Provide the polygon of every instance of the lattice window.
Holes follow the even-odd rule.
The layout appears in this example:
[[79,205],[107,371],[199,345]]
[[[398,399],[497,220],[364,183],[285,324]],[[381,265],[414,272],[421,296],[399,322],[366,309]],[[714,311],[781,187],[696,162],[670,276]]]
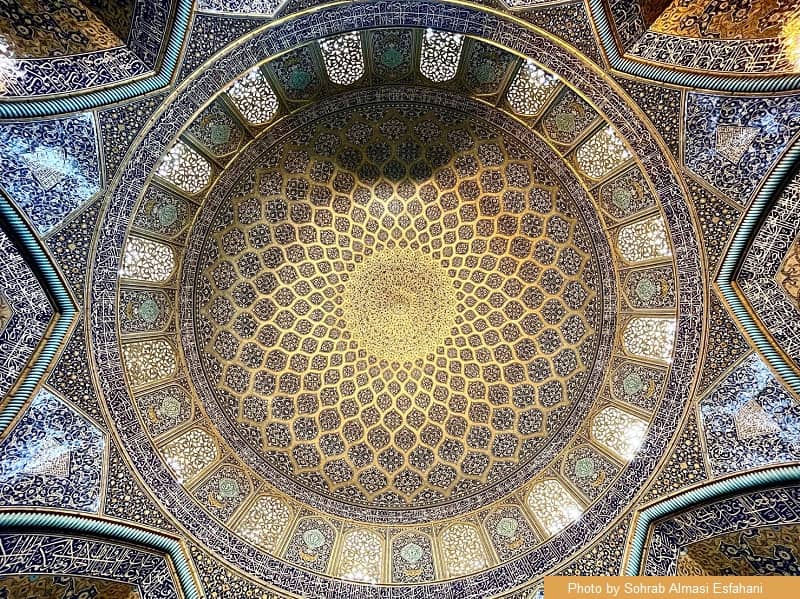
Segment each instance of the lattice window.
[[519,70],[508,90],[506,96],[510,106],[517,114],[531,116],[538,114],[559,83],[558,77],[543,70],[531,61],[527,61]]
[[256,503],[251,507],[237,527],[237,532],[243,537],[254,544],[262,547],[268,551],[273,551],[289,521],[291,513],[288,507],[276,497],[265,496],[258,499]]
[[321,41],[320,46],[328,78],[333,82],[342,85],[349,85],[360,79],[365,73],[364,59],[359,32],[351,32],[331,39]]
[[527,497],[527,504],[536,520],[553,536],[573,522],[580,518],[583,510],[576,500],[564,487],[560,482],[554,479],[548,479],[537,484],[532,488]]
[[453,79],[456,75],[463,46],[463,35],[427,29],[423,36],[420,67],[421,73],[427,78],[435,82],[443,82]]
[[632,354],[667,362],[671,361],[674,341],[675,325],[674,319],[660,318],[634,318],[628,324],[623,333],[623,343],[626,351]]
[[211,465],[218,458],[218,448],[212,436],[207,432],[201,429],[192,429],[168,443],[161,450],[165,460],[176,474],[181,483],[187,482]]
[[596,179],[601,178],[630,159],[631,155],[613,128],[608,127],[596,133],[578,148],[576,155],[579,168],[587,175]]
[[639,262],[655,258],[671,256],[671,251],[664,222],[662,216],[658,215],[623,227],[619,230],[617,242],[620,253],[625,260],[632,263]]
[[345,536],[337,571],[338,576],[344,579],[362,582],[375,583],[380,582],[383,557],[383,548],[381,540],[377,534],[364,530],[357,530],[349,533]]
[[591,432],[594,439],[626,460],[632,459],[642,442],[648,425],[646,421],[623,410],[613,407],[607,407],[602,410],[594,417],[591,427]]
[[162,158],[156,171],[157,175],[169,181],[178,187],[189,193],[197,193],[208,185],[212,171],[210,163],[197,152],[182,142],[177,142]]
[[130,383],[134,387],[138,387],[156,382],[171,376],[175,373],[177,366],[175,353],[171,345],[162,339],[129,343],[122,346],[126,370]]
[[175,268],[175,258],[173,250],[168,245],[142,238],[132,236],[126,241],[120,273],[121,277],[153,282],[162,282],[168,280]]
[[441,546],[446,568],[450,576],[454,577],[474,572],[488,567],[488,562],[484,548],[481,542],[479,533],[476,527],[469,524],[459,523],[451,526],[444,531],[441,536]]
[[226,92],[246,120],[255,125],[266,123],[273,119],[279,108],[278,100],[276,95],[258,67],[255,67],[236,80]]

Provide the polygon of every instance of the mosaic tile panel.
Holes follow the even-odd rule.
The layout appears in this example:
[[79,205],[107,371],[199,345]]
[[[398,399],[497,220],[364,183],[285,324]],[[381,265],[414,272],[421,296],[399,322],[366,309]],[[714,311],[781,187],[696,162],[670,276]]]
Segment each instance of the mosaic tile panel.
[[645,179],[644,174],[637,166],[627,169],[600,185],[594,193],[599,199],[605,213],[613,220],[619,220],[626,219],[649,208],[655,207],[657,201]]
[[102,198],[97,198],[84,207],[76,214],[71,216],[68,222],[54,231],[45,239],[45,243],[78,299],[83,298],[86,281],[86,265],[89,259],[90,248],[102,203]]
[[504,506],[491,512],[485,519],[483,523],[486,532],[499,559],[504,560],[513,558],[526,552],[540,541],[539,535],[535,532],[532,526],[525,516],[521,508],[517,506]]
[[212,514],[225,522],[241,504],[245,498],[252,490],[252,483],[243,469],[233,465],[225,464],[217,469],[199,483],[199,485],[195,491],[195,495],[200,502],[208,505]]
[[651,364],[644,364],[639,362],[616,360],[613,366],[610,382],[611,395],[618,400],[629,403],[649,411],[653,410],[660,394],[660,390],[665,382],[666,372],[664,368],[658,368]]
[[20,123],[0,123],[0,184],[41,233],[47,233],[67,216],[99,191],[101,186],[101,176],[94,116],[89,112],[70,117],[45,121],[36,121]]
[[133,475],[115,443],[111,441],[110,445],[106,494],[103,506],[103,514],[136,523],[151,528],[175,533],[175,528],[163,514],[160,509],[146,493]]
[[504,50],[484,43],[473,41],[470,45],[469,51],[465,59],[465,83],[471,92],[480,95],[486,95],[498,93],[507,79],[511,68],[516,63],[517,58]]
[[729,198],[742,205],[748,202],[771,167],[800,131],[800,98],[793,96],[782,96],[766,98],[724,97],[691,92],[686,96],[685,117],[686,139],[684,163],[694,173]]
[[165,94],[159,94],[145,98],[139,99],[98,112],[99,129],[105,167],[106,176],[109,180],[116,172],[131,144],[152,113],[163,101]]
[[592,107],[570,89],[566,88],[548,111],[542,121],[541,125],[548,137],[559,144],[571,145],[595,123],[599,117]]
[[797,291],[798,262],[797,255],[800,236],[800,220],[797,216],[800,212],[800,176],[796,175],[767,212],[743,258],[736,279],[750,307],[768,330],[773,339],[794,363],[796,368],[800,368],[800,327],[795,325],[800,319],[800,295]]
[[709,337],[698,390],[702,392],[710,388],[713,383],[730,367],[739,360],[750,350],[750,346],[725,308],[721,300],[715,291],[711,291],[709,298]]
[[693,413],[689,415],[671,454],[661,471],[648,490],[645,496],[645,501],[651,501],[660,497],[673,494],[681,489],[701,482],[708,479],[708,475],[704,458],[704,448],[701,441],[701,433],[698,427],[696,415]]
[[147,332],[156,332],[165,330],[169,325],[173,324],[173,301],[167,292],[159,290],[129,289],[122,289],[120,293],[120,302],[118,308],[118,320],[120,324],[120,330],[125,334]]
[[173,384],[137,396],[136,403],[150,435],[154,437],[165,433],[191,420],[194,412],[191,398],[183,385]]
[[89,364],[89,357],[85,339],[84,319],[80,318],[77,322],[74,332],[68,342],[47,381],[48,385],[91,417],[101,426],[105,428],[105,422],[93,384]]
[[381,29],[369,33],[371,56],[371,68],[376,75],[382,79],[394,81],[407,79],[413,75],[412,70],[414,58],[412,54],[414,50],[412,29]]
[[311,52],[311,48],[306,46],[291,52],[269,63],[269,69],[278,82],[285,96],[292,101],[309,101],[319,94],[323,86],[321,77],[317,69],[315,56]]
[[14,384],[41,341],[54,312],[44,291],[36,277],[9,237],[0,228],[0,256],[3,260],[0,264],[0,397],[4,397]]
[[681,130],[680,118],[682,105],[681,91],[661,86],[652,85],[636,80],[618,78],[617,80],[655,125],[659,134],[663,138],[673,155],[677,157],[679,153]]
[[7,506],[45,506],[95,512],[99,509],[105,440],[102,433],[74,410],[51,393],[42,388],[8,436],[0,444],[0,502]]
[[631,307],[638,310],[675,308],[676,302],[676,291],[673,271],[671,266],[663,266],[644,269],[636,269],[628,271],[624,274],[624,281],[623,285],[626,295],[626,300]]
[[187,133],[200,143],[215,156],[220,157],[227,156],[239,149],[247,137],[243,127],[227,110],[220,101],[213,103],[196,117],[187,129]]
[[391,580],[395,583],[416,583],[434,580],[436,576],[432,543],[429,535],[415,532],[396,534],[391,540],[391,555],[392,573]]
[[565,456],[561,465],[561,472],[587,499],[592,500],[598,497],[608,486],[621,470],[619,465],[599,452],[590,445],[579,445],[570,450]]
[[[752,538],[752,531],[765,526],[775,526],[778,522],[783,526],[800,524],[800,485],[789,485],[781,488],[741,493],[731,497],[695,507],[658,521],[651,529],[649,544],[645,549],[640,572],[645,575],[675,575],[678,570],[680,555],[694,544],[707,541],[712,544],[715,537],[748,531],[745,538]],[[757,557],[745,547],[739,545],[731,548],[725,567],[731,567],[730,557],[743,566],[748,557]],[[766,565],[767,561],[755,558],[755,564]],[[780,558],[780,554],[773,556]]]
[[754,354],[747,358],[701,402],[701,410],[710,466],[715,475],[747,470],[760,466],[788,462],[800,459],[800,405],[774,377],[767,366]]
[[743,212],[739,207],[716,194],[706,189],[691,176],[685,178],[689,190],[691,200],[695,208],[703,241],[703,245],[711,272],[715,272],[723,257],[727,244],[735,232],[737,224]]
[[575,2],[554,6],[544,6],[519,13],[526,21],[543,28],[562,39],[576,48],[595,63],[602,66],[605,64],[600,49],[595,41],[591,23],[591,19],[583,2]]
[[291,562],[296,563],[311,570],[319,572],[325,572],[333,550],[334,541],[337,535],[337,531],[327,521],[316,518],[303,518],[298,522],[285,550],[284,558]]
[[[32,533],[27,531],[23,533],[7,532],[0,533],[0,576],[12,576],[16,574],[74,576],[89,576],[136,585],[142,597],[157,597],[161,599],[180,599],[184,594],[173,572],[173,566],[164,554],[130,545],[126,543],[92,539],[72,534],[58,534]],[[87,559],[87,556],[97,556],[97,559]]]
[[[623,558],[631,523],[631,515],[626,515],[583,554],[557,571],[555,575],[566,576],[616,576],[622,574],[623,564]],[[521,599],[544,599],[542,594],[538,596],[530,595]]]

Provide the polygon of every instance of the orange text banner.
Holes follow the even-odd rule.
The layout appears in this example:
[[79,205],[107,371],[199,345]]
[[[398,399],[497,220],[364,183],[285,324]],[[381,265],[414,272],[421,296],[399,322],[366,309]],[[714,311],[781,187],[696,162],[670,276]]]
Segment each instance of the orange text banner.
[[544,599],[700,599],[705,598],[728,599],[789,599],[800,598],[800,577],[767,576],[755,577],[739,577],[731,576],[687,577],[683,576],[665,577],[568,577],[553,576],[545,578]]

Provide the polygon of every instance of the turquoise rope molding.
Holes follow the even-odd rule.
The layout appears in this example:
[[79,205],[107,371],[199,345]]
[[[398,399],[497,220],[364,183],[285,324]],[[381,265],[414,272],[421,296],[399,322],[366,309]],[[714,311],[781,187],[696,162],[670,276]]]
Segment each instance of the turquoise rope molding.
[[628,59],[621,54],[614,38],[611,24],[604,8],[605,0],[589,0],[588,4],[591,17],[602,46],[610,64],[616,70],[625,74],[664,83],[699,89],[724,92],[759,93],[794,90],[800,89],[800,75],[756,76],[745,78],[736,73],[724,76],[686,72],[652,63],[644,63]]
[[89,91],[66,97],[57,97],[39,100],[27,98],[0,101],[0,119],[43,117],[72,112],[85,111],[123,101],[164,88],[170,84],[175,73],[192,12],[193,0],[178,0],[175,14],[167,45],[160,67],[154,74],[137,81],[118,84],[103,90]]
[[739,263],[762,217],[770,207],[792,171],[800,157],[800,143],[795,143],[786,153],[770,174],[751,205],[737,230],[717,276],[716,282],[726,303],[727,303],[739,325],[745,331],[769,365],[796,394],[800,395],[800,378],[795,370],[766,338],[734,288],[734,278]]
[[24,379],[15,392],[6,398],[7,403],[0,413],[0,435],[4,433],[10,424],[38,387],[45,372],[59,350],[68,330],[76,319],[78,311],[68,290],[56,271],[48,253],[30,226],[4,193],[0,193],[0,220],[10,228],[15,240],[22,244],[22,252],[29,266],[53,303],[54,315],[50,322],[55,321],[48,337]]
[[134,527],[95,518],[40,512],[0,512],[0,531],[4,528],[54,530],[59,532],[86,533],[100,537],[100,540],[110,540],[127,542],[158,551],[169,556],[177,574],[184,599],[202,599],[190,566],[189,561],[180,543],[175,539]]
[[654,521],[698,504],[708,503],[712,500],[740,492],[752,491],[775,485],[800,482],[800,465],[780,466],[780,467],[737,475],[699,488],[694,489],[645,509],[641,512],[637,518],[631,543],[631,549],[624,568],[624,575],[635,576],[640,574],[648,532]]

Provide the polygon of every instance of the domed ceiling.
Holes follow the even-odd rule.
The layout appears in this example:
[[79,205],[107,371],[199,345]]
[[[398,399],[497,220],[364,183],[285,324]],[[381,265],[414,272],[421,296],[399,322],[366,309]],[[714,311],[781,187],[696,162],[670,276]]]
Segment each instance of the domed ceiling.
[[[463,33],[412,27],[347,31],[296,48],[222,85],[185,123],[180,141],[170,143],[134,213],[122,260],[118,305],[122,358],[130,390],[153,443],[141,449],[166,461],[171,490],[183,497],[174,510],[202,510],[211,520],[189,530],[229,560],[259,576],[275,557],[296,572],[326,572],[328,592],[344,593],[352,582],[419,584],[424,595],[431,583],[497,569],[527,568],[568,530],[589,532],[592,509],[620,513],[657,460],[664,437],[647,430],[653,419],[673,419],[684,395],[661,399],[670,375],[679,302],[671,227],[660,211],[661,201],[686,211],[668,159],[653,145],[648,150],[667,178],[661,198],[637,160],[649,133],[635,114],[611,123],[583,88],[593,68],[528,28],[521,31],[542,48],[530,58]],[[678,240],[688,279],[699,272],[690,236]],[[633,471],[627,467],[643,446],[653,446],[651,463]],[[627,112],[624,98],[607,87],[602,102]],[[694,370],[680,359],[672,375],[687,384]],[[174,308],[152,285],[178,289]],[[567,62],[586,79],[577,81],[562,65]],[[165,326],[176,313],[178,328]]]
[[299,127],[277,143],[258,144],[227,168],[241,175],[232,194],[218,186],[201,209],[186,256],[195,267],[184,270],[181,290],[184,339],[197,339],[183,347],[192,377],[218,428],[255,468],[283,489],[311,490],[321,497],[305,501],[345,515],[352,513],[330,500],[371,507],[419,509],[413,520],[427,519],[423,508],[447,505],[435,513],[455,515],[465,499],[540,469],[575,430],[599,384],[607,353],[598,357],[598,345],[611,343],[608,324],[604,340],[602,294],[606,292],[612,323],[615,304],[606,248],[590,206],[582,206],[590,226],[545,163],[531,165],[530,145],[466,113],[427,104],[371,104],[333,113]]
[[[661,499],[676,492],[681,509],[694,506],[692,493],[716,477],[797,460],[795,440],[788,432],[798,407],[793,395],[748,346],[771,343],[774,317],[762,303],[739,325],[737,307],[754,295],[738,296],[729,261],[749,260],[736,277],[755,276],[755,249],[729,242],[749,200],[771,188],[764,181],[800,126],[793,95],[778,95],[779,108],[750,107],[753,97],[704,115],[715,97],[611,75],[591,37],[568,36],[575,10],[588,23],[592,7],[515,2],[510,11],[465,4],[355,3],[283,8],[285,18],[267,19],[277,6],[202,0],[177,78],[168,92],[54,124],[40,135],[82,147],[82,160],[26,142],[24,125],[0,126],[0,144],[25,148],[25,169],[0,182],[15,202],[31,184],[52,184],[37,210],[25,208],[8,243],[43,235],[59,256],[83,254],[88,266],[58,265],[28,305],[10,301],[10,278],[0,286],[0,333],[52,297],[34,318],[71,340],[44,387],[0,444],[0,454],[32,461],[31,476],[53,476],[80,463],[82,474],[60,488],[74,498],[66,511],[93,511],[115,540],[157,549],[182,588],[233,589],[234,596],[319,597],[533,597],[545,573],[616,573],[659,561],[643,543]],[[67,463],[43,431],[56,426],[49,413],[80,431],[82,459],[69,444]],[[701,569],[713,570],[709,547],[736,531],[723,527],[672,557],[704,553]],[[651,31],[673,28],[692,7],[667,6]],[[785,247],[789,262],[776,268],[789,295],[796,251]],[[143,538],[125,527],[130,520],[149,527],[154,537]],[[85,202],[94,206],[60,224],[63,215]],[[15,355],[38,360],[34,347],[20,346]],[[53,294],[65,280],[78,291]],[[135,581],[113,578],[126,591]],[[792,350],[791,336],[774,336]],[[781,202],[794,202],[790,185]]]

